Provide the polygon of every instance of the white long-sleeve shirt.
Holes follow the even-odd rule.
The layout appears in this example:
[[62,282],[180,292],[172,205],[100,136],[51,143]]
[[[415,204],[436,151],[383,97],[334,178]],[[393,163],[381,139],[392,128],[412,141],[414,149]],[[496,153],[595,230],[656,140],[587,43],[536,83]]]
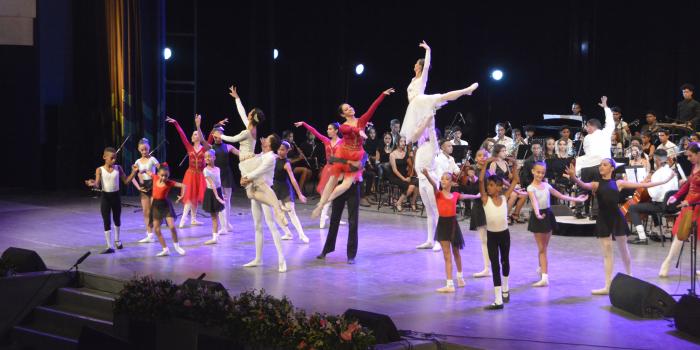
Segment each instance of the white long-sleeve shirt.
[[576,169],[578,173],[583,168],[598,166],[603,159],[607,158],[611,158],[611,137],[615,127],[614,120],[610,108],[604,108],[605,118],[605,125],[603,129],[597,130],[592,133],[585,136],[583,144],[585,155],[578,157],[576,161]]
[[246,177],[251,180],[256,181],[264,181],[267,185],[272,186],[273,184],[274,171],[277,155],[273,151],[269,151],[255,156],[261,158],[259,165],[254,169],[247,174]]
[[453,157],[445,155],[442,151],[437,156],[435,160],[435,175],[440,178],[444,173],[459,174],[460,168],[457,166]]
[[[657,202],[663,202],[665,194],[670,191],[679,189],[677,176],[672,179],[667,183],[657,186],[648,188],[648,192],[650,196],[652,201]],[[666,180],[674,171],[666,164],[664,166],[658,169],[652,174],[651,178],[651,182],[655,182],[662,181]]]

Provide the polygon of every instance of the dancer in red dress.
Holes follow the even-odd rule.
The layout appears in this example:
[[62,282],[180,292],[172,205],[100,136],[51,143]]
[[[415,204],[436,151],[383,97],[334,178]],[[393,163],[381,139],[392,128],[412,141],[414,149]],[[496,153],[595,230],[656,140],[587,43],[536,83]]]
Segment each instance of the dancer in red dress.
[[[680,223],[685,215],[692,215],[695,220],[700,217],[700,206],[691,207],[687,205],[689,204],[700,202],[700,144],[696,142],[692,142],[687,148],[685,155],[693,166],[692,172],[688,177],[686,181],[675,195],[671,196],[668,200],[669,205],[673,204],[680,200],[683,200],[678,204],[682,209],[678,217],[675,221],[672,233],[674,237],[671,247],[667,256],[661,266],[659,274],[660,277],[667,277],[672,261],[674,261],[682,248],[683,242],[677,238]],[[698,227],[698,233],[700,233],[700,224]]]
[[[336,122],[330,123],[327,128],[327,137],[318,132],[315,128],[304,122],[297,122],[293,124],[297,127],[303,126],[325,145],[326,164],[321,171],[318,184],[316,189],[318,193],[322,195],[325,187],[329,179],[332,165],[328,160],[334,155],[335,151],[339,147],[343,140],[339,135],[340,124]],[[330,201],[323,206],[320,219],[320,228],[323,229],[328,218],[327,212],[330,207]]]
[[210,145],[206,141],[203,136],[200,126],[201,122],[201,115],[195,115],[195,122],[197,130],[194,131],[191,138],[192,144],[190,143],[178,122],[174,119],[167,117],[166,121],[174,125],[188,154],[189,161],[189,165],[182,182],[188,187],[185,196],[182,200],[185,205],[181,219],[179,224],[179,228],[183,228],[189,211],[191,213],[191,225],[201,225],[202,223],[196,220],[197,205],[201,204],[204,198],[204,193],[206,189],[206,182],[203,174],[203,170],[206,165],[204,158],[206,151],[210,149]]
[[[355,111],[353,107],[346,103],[341,104],[338,109],[339,115],[347,120],[340,127],[340,131],[343,136],[343,143],[335,151],[333,157],[329,158],[328,162],[333,163],[331,167],[329,179],[323,191],[321,199],[312,213],[312,218],[318,217],[324,205],[337,197],[349,189],[362,173],[356,163],[362,160],[365,153],[363,146],[364,129],[379,105],[385,97],[395,92],[394,88],[390,88],[381,93],[369,108],[359,119],[355,117]],[[342,183],[338,184],[338,180],[343,177]]]

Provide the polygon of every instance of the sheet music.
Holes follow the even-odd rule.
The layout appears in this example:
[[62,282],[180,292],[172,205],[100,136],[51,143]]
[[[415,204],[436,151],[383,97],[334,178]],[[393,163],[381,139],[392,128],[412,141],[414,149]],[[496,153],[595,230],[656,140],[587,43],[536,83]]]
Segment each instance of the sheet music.
[[627,179],[627,181],[638,183],[642,182],[647,176],[646,168],[642,167],[636,167],[632,166],[634,167],[627,167],[625,168],[625,172]]
[[579,122],[583,122],[582,116],[576,115],[565,115],[547,114],[543,114],[543,118],[544,120],[557,119],[561,119],[574,120]]

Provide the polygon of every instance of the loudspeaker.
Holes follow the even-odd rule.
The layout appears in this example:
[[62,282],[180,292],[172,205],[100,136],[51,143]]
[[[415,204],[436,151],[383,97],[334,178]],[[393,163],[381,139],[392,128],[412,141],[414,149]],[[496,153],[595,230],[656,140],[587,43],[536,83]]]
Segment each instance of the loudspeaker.
[[660,288],[654,285],[625,274],[618,273],[613,280],[610,288],[609,295],[610,301],[613,306],[626,311],[643,318],[653,318],[672,317],[676,302],[670,295]]
[[687,295],[682,296],[675,309],[674,321],[677,329],[688,334],[696,337],[700,337],[700,300],[698,297],[694,297]]
[[206,287],[207,289],[222,292],[226,297],[230,297],[225,287],[221,283],[217,282],[209,281],[201,279],[194,279],[190,278],[183,283],[183,286],[194,288],[201,287]]
[[556,216],[573,216],[574,214],[570,208],[566,205],[562,205],[556,204],[558,205],[551,205],[551,207],[552,213]]
[[20,273],[43,271],[47,271],[47,268],[43,261],[35,251],[20,248],[10,247],[5,250],[2,255],[2,259],[6,261],[14,268],[15,272]]
[[78,342],[77,350],[84,350],[98,349],[105,350],[120,350],[132,348],[128,342],[120,338],[110,335],[87,326],[83,326]]
[[350,319],[357,319],[362,326],[372,330],[376,339],[377,344],[384,344],[402,340],[395,325],[389,316],[383,314],[379,314],[367,311],[353,309],[349,309],[344,313],[344,317]]

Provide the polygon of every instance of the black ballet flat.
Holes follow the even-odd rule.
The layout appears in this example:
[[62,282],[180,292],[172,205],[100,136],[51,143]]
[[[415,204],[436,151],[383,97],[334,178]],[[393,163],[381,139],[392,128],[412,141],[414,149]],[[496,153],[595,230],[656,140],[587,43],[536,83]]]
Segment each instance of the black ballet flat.
[[322,253],[318,255],[317,254],[316,259],[321,260],[325,260],[326,254]]
[[486,310],[499,310],[504,309],[504,305],[503,304],[499,304],[493,303],[483,308]]
[[348,258],[347,263],[351,265],[355,264],[355,259],[353,258]]
[[115,244],[115,248],[119,250],[123,249],[123,245],[122,245],[121,241],[115,241],[114,244]]
[[505,303],[509,303],[510,299],[510,295],[509,292],[502,292],[502,296],[504,304]]
[[99,253],[102,254],[110,254],[114,253],[114,249],[110,248],[108,248],[103,250]]

